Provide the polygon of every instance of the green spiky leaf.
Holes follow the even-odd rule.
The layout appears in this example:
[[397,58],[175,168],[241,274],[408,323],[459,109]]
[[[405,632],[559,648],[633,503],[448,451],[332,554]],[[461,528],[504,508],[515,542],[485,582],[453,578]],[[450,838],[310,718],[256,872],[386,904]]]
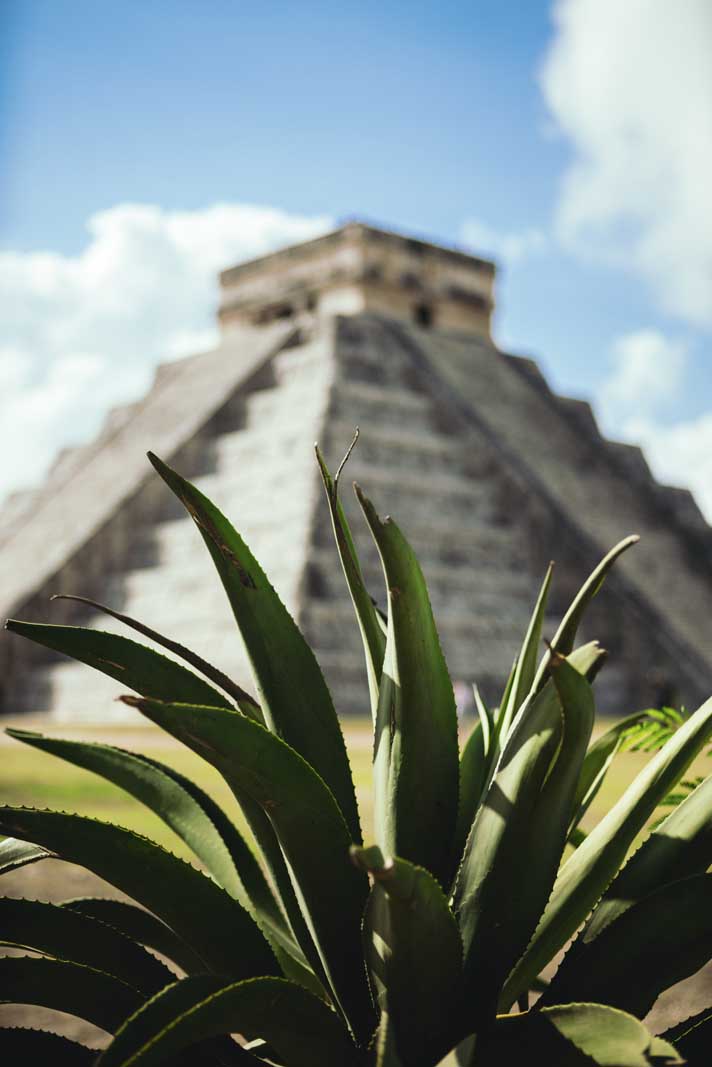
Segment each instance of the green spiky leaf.
[[10,898],[0,898],[0,943],[28,949],[103,971],[146,994],[153,994],[174,979],[172,972],[145,949],[112,927],[92,917],[41,901]]
[[85,1046],[60,1035],[46,1031],[19,1027],[14,1028],[0,1028],[0,1061],[9,1065],[20,1064],[31,1065],[50,1064],[54,1067],[93,1067],[100,1050]]
[[643,712],[631,715],[615,724],[599,736],[589,747],[580,774],[574,801],[574,813],[571,825],[569,839],[573,844],[579,844],[583,837],[575,841],[575,833],[580,823],[600,789],[615,757],[629,734],[647,714]]
[[46,849],[31,842],[18,840],[8,837],[0,842],[0,874],[7,873],[29,864],[50,858],[54,858],[52,853]]
[[355,489],[379,552],[388,592],[388,632],[375,729],[374,780],[375,831],[378,843],[386,855],[396,855],[432,872],[442,885],[448,884],[452,870],[452,849],[457,818],[459,768],[456,713],[453,689],[439,641],[422,572],[412,550],[399,528],[389,517],[382,521],[360,487]]
[[349,864],[350,833],[332,794],[312,768],[279,737],[237,712],[169,704],[132,698],[132,702],[148,717],[213,764],[229,784],[248,794],[266,813],[275,829],[298,891],[329,985],[357,1034],[372,1030],[371,1010],[362,963],[360,922],[368,890],[367,877]]
[[101,970],[66,961],[40,957],[0,957],[0,1003],[27,1004],[48,1008],[79,1017],[112,1034],[127,1017],[137,1010],[145,998],[133,987]]
[[[151,463],[194,520],[212,557],[227,594],[253,669],[265,722],[269,728],[303,756],[329,786],[341,810],[355,842],[361,841],[357,804],[343,737],[328,689],[313,653],[248,547],[222,513],[198,490],[150,452]],[[205,704],[213,701],[189,700],[185,703]]]
[[673,1043],[683,1058],[688,1067],[708,1067],[710,1043],[712,1039],[712,1005],[693,1016],[685,1020],[664,1033],[661,1038]]
[[[594,708],[589,684],[569,662],[557,658],[552,665],[552,678],[519,715],[502,753],[493,780],[476,815],[453,893],[453,904],[463,937],[466,986],[473,1000],[473,1018],[479,1025],[495,1014],[499,988],[530,939],[550,894],[564,847],[576,782],[593,724]],[[590,664],[603,653],[594,645],[589,650]]]
[[355,850],[354,858],[373,877],[373,886],[364,918],[364,936],[374,994],[393,1027],[396,1051],[403,1062],[416,1067],[436,1062],[447,1050],[450,1033],[458,1026],[462,1005],[462,944],[456,922],[440,886],[430,873],[398,858],[385,861],[378,848]]
[[197,954],[168,926],[149,912],[129,902],[107,898],[82,897],[65,901],[60,906],[64,909],[94,918],[115,929],[126,937],[159,953],[176,964],[187,973],[197,973],[205,969],[205,964]]
[[251,917],[238,903],[206,876],[148,839],[123,828],[82,816],[24,808],[0,807],[0,831],[32,841],[52,850],[62,859],[83,865],[152,911],[174,929],[202,959],[207,969],[239,978],[278,973],[275,959],[265,939]]
[[582,619],[591,602],[600,590],[607,576],[620,556],[639,541],[638,535],[631,535],[618,543],[601,561],[586,580],[570,605],[551,643],[551,651],[546,653],[540,664],[533,684],[535,689],[540,688],[544,681],[549,667],[552,652],[566,656],[573,650],[577,633]]
[[697,972],[712,956],[712,875],[697,875],[665,886],[629,907],[592,939],[580,938],[566,956],[541,1001],[542,1005],[578,1001],[605,1002],[642,1018],[650,1011],[659,995],[671,986]]
[[9,620],[5,623],[7,629],[36,643],[80,661],[116,680],[127,688],[150,697],[198,702],[223,707],[232,706],[223,694],[182,665],[155,651],[123,636],[86,628]]
[[586,928],[584,936],[586,941],[596,938],[599,932],[631,906],[667,884],[705,872],[712,863],[712,776],[692,793],[654,830],[627,862],[605,893]]
[[360,629],[365,653],[372,714],[375,722],[379,689],[386,643],[381,623],[372,600],[365,585],[358,556],[349,525],[338,496],[339,479],[344,466],[356,442],[358,435],[358,429],[352,443],[333,479],[317,445],[315,450],[329,507],[336,544]]
[[561,868],[549,902],[530,946],[508,980],[502,1001],[507,1007],[527,988],[546,964],[574,933],[607,889],[623,862],[630,846],[660,801],[680,778],[712,733],[712,700],[709,700],[675,733],[639,774],[620,799]]
[[225,674],[192,650],[133,618],[99,602],[85,597],[67,594],[56,594],[49,599],[54,600],[66,600],[81,603],[109,616],[140,633],[179,657],[188,663],[231,697],[244,713],[261,720],[261,711],[255,699]]
[[485,737],[481,720],[476,722],[463,748],[460,759],[460,777],[458,811],[453,850],[456,865],[459,866],[467,838],[487,780],[489,763],[485,747]]
[[503,707],[498,726],[498,741],[501,749],[506,742],[514,718],[530,692],[534,683],[542,636],[542,629],[548,601],[548,596],[553,573],[553,564],[550,564],[545,575],[521,649],[517,657],[513,676],[506,703]]
[[19,730],[7,730],[10,736],[100,775],[124,789],[158,815],[192,850],[218,882],[254,916],[275,949],[287,951],[303,965],[305,961],[288,928],[266,880],[248,845],[219,807],[206,793],[184,776],[158,761],[108,745],[45,737],[37,733]]
[[562,1067],[622,1067],[671,1067],[685,1063],[671,1044],[652,1035],[639,1020],[619,1010],[598,1004],[577,1004],[550,1007],[525,1014],[500,1017],[484,1047],[477,1049],[477,1067],[498,1067],[525,1062]]
[[312,1067],[316,1064],[364,1067],[364,1061],[337,1015],[318,999],[299,986],[282,979],[260,978],[233,984],[203,981],[199,978],[188,978],[165,990],[128,1021],[98,1060],[97,1067],[153,1067],[170,1062],[177,1053],[213,1035],[238,1032],[247,1037],[263,1037],[277,1053],[280,1061],[288,1067]]

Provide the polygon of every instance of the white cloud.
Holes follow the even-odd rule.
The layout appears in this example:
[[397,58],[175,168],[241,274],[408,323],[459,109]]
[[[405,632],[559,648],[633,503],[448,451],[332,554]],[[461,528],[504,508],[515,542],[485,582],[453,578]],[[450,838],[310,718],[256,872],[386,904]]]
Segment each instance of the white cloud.
[[687,348],[684,342],[671,340],[658,330],[642,329],[621,336],[612,345],[613,365],[612,372],[601,385],[598,399],[609,422],[620,416],[627,417],[633,412],[649,414],[655,412],[662,405],[668,405],[678,397],[688,368]]
[[490,255],[501,259],[509,265],[515,265],[543,251],[547,246],[546,236],[537,228],[528,228],[521,231],[500,232],[479,219],[469,218],[461,225],[460,234],[462,242],[480,256]]
[[611,372],[597,391],[597,411],[604,432],[615,439],[625,440],[642,446],[655,476],[663,483],[689,487],[708,519],[712,522],[712,411],[686,421],[669,422],[669,409],[689,383],[690,362],[686,345],[653,329],[641,329],[619,337],[613,342]]
[[693,324],[712,327],[712,215],[709,192],[712,185],[712,5],[706,0],[561,0],[554,7],[555,34],[541,73],[542,90],[559,130],[570,140],[575,157],[565,173],[558,208],[557,229],[563,241],[586,254],[598,254],[633,270],[646,279],[664,308]]
[[661,426],[651,419],[631,420],[628,430],[643,446],[652,468],[658,478],[666,483],[689,487],[708,520],[712,523],[712,411],[691,420],[670,426]]
[[216,341],[217,270],[281,246],[313,237],[331,226],[329,218],[292,215],[267,207],[226,202],[195,211],[167,212],[146,204],[122,204],[89,218],[89,242],[76,257],[47,252],[0,252],[0,317],[4,323],[0,354],[0,454],[13,459],[0,468],[0,493],[36,482],[61,446],[80,442],[95,433],[109,406],[134,399],[147,387],[157,362],[208,347]]

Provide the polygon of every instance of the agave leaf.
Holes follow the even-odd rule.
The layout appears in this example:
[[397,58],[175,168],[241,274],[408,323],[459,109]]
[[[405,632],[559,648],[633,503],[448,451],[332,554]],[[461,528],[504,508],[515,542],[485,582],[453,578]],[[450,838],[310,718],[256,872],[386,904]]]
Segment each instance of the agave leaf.
[[515,1001],[582,923],[609,886],[624,860],[630,846],[660,801],[680,778],[712,733],[712,699],[701,706],[668,741],[639,774],[619,800],[562,867],[549,902],[530,946],[510,977],[503,993],[502,1004],[507,1006]]
[[36,1065],[50,1064],[54,1067],[93,1067],[99,1050],[80,1044],[60,1035],[46,1031],[27,1028],[0,1028],[0,1060],[9,1065],[19,1064]]
[[516,714],[530,692],[534,681],[542,636],[542,630],[553,572],[553,564],[549,563],[522,646],[517,658],[511,686],[506,703],[503,707],[499,722],[498,736],[500,748],[504,746]]
[[[627,550],[639,541],[638,535],[631,535],[620,542],[605,556],[581,587],[566,613],[551,643],[550,649],[566,657],[572,651],[579,626],[586,610],[602,586],[608,574],[619,557]],[[540,663],[533,685],[534,689],[539,689],[543,683],[551,661],[551,652],[547,652]]]
[[658,826],[631,857],[613,881],[597,907],[583,934],[584,941],[591,941],[612,921],[633,905],[665,885],[706,871],[712,863],[712,776],[706,780]]
[[[268,727],[301,755],[329,786],[356,843],[361,841],[357,804],[343,737],[328,689],[313,653],[246,544],[219,510],[198,490],[150,452],[149,459],[162,478],[184,505],[195,522],[210,552],[229,599],[253,669],[265,721]],[[215,704],[204,700],[183,700],[195,704]]]
[[710,1043],[712,1039],[712,1006],[709,1006],[693,1017],[686,1019],[661,1035],[664,1040],[672,1042],[689,1067],[708,1067]]
[[389,518],[382,520],[358,485],[355,490],[380,554],[388,592],[388,632],[375,730],[374,781],[375,826],[378,843],[386,855],[397,855],[430,871],[445,886],[451,878],[452,850],[458,807],[458,752],[457,721],[453,689],[439,641],[423,575],[413,551],[395,523]]
[[176,964],[187,973],[195,973],[204,970],[205,964],[201,959],[173,930],[151,913],[130,903],[110,898],[92,898],[88,897],[68,900],[59,905],[64,909],[94,918],[116,930],[128,938],[158,952]]
[[36,643],[80,661],[119,681],[128,688],[144,695],[162,699],[174,699],[225,707],[232,706],[225,696],[185,667],[149,648],[122,636],[81,627],[55,625],[8,620],[5,625],[9,631],[30,639]]
[[414,1067],[434,1063],[447,1051],[449,1035],[461,1011],[462,944],[456,922],[440,886],[430,873],[398,858],[385,861],[379,848],[354,850],[354,860],[372,875],[373,886],[363,921],[366,956],[371,965],[372,985],[382,1010],[386,1011],[393,1027],[397,1052],[404,1062]]
[[476,1050],[478,1067],[499,1067],[524,1061],[561,1067],[589,1067],[593,1064],[603,1067],[666,1067],[685,1063],[670,1043],[650,1034],[639,1020],[617,1009],[593,1003],[577,1003],[549,1007],[523,1014],[499,1017],[485,1046]]
[[358,438],[358,428],[351,445],[333,479],[317,445],[315,449],[329,507],[336,544],[360,629],[365,653],[372,714],[375,723],[379,688],[386,643],[381,623],[370,595],[366,589],[356,549],[346,517],[338,497],[339,479],[344,466]]
[[627,732],[645,717],[645,711],[627,717],[617,723],[600,735],[588,750],[581,771],[574,801],[574,814],[570,830],[570,837],[578,826],[598,793]]
[[[295,891],[290,872],[273,825],[265,810],[243,789],[234,784],[232,790],[262,853],[290,926],[293,936],[288,944],[283,941],[278,930],[272,928],[275,952],[285,974],[301,982],[320,995],[324,988],[328,988],[328,981],[318,952]],[[310,978],[310,972],[301,964],[304,958],[315,979]],[[294,944],[298,951],[294,952]]]
[[174,980],[174,974],[150,953],[114,928],[89,916],[41,901],[10,898],[0,898],[0,943],[32,950],[97,969],[130,985],[135,989],[146,994],[152,994]]
[[375,1050],[376,1056],[375,1067],[403,1067],[395,1046],[394,1029],[387,1011],[381,1011],[378,1028],[376,1033]]
[[[454,889],[453,902],[463,939],[466,986],[474,1001],[473,1030],[494,1014],[499,988],[528,943],[553,886],[565,842],[575,786],[593,724],[594,706],[589,684],[570,663],[558,656],[552,663],[552,678],[517,718],[501,756],[491,784],[476,815]],[[591,663],[603,653],[594,645],[588,650]]]
[[518,661],[515,657],[505,685],[499,707],[494,709],[494,720],[497,733],[501,728],[502,719],[510,700],[513,685],[517,670]]
[[34,862],[49,858],[54,858],[53,853],[33,843],[18,840],[8,837],[0,842],[0,875]]
[[121,1028],[111,1045],[100,1056],[96,1067],[151,1067],[171,1061],[177,1053],[201,1040],[219,1034],[238,1032],[248,1037],[263,1037],[287,1067],[312,1067],[316,1064],[362,1067],[364,1061],[338,1016],[321,1001],[299,986],[283,979],[261,978],[214,987],[193,976],[168,988],[148,1003]]
[[[129,1040],[138,1048],[170,1025],[174,1018],[180,1015],[202,999],[211,997],[223,989],[227,981],[221,976],[199,974],[180,980],[166,987],[123,1021],[113,1041],[97,1059],[95,1067],[118,1048],[118,1056],[127,1043],[125,1034],[130,1033]],[[256,1067],[260,1063],[229,1038],[225,1037],[202,1043],[197,1042],[169,1059],[172,1067],[191,1067],[197,1065],[209,1067],[216,1062],[215,1052],[219,1048],[222,1054],[217,1058],[217,1062],[235,1067]],[[207,1059],[204,1054],[207,1049],[209,1055]]]
[[0,806],[0,831],[29,839],[53,850],[64,860],[82,865],[138,901],[161,918],[199,954],[207,969],[238,978],[276,973],[276,962],[266,941],[251,917],[239,904],[209,878],[155,843],[126,829],[79,815]]
[[10,729],[6,731],[10,736],[100,775],[125,790],[152,810],[189,846],[217,881],[251,913],[270,940],[303,960],[263,874],[248,845],[221,809],[206,793],[185,777],[161,762],[108,745],[50,738],[34,732]]
[[0,957],[0,1003],[38,1005],[79,1017],[111,1033],[131,1014],[136,1011],[145,997],[128,984],[102,971],[75,963],[41,957]]
[[492,714],[486,705],[478,687],[475,683],[473,686],[473,695],[480,725],[483,732],[483,748],[485,756],[489,756],[492,740],[494,725],[494,719]]
[[130,698],[132,703],[151,719],[214,765],[231,787],[248,794],[269,815],[287,861],[331,990],[357,1036],[372,1032],[373,1020],[362,960],[360,924],[368,889],[367,877],[347,861],[351,839],[347,825],[329,789],[310,766],[282,740],[240,713]]
[[531,814],[561,740],[561,708],[552,682],[534,701],[525,717],[511,733],[491,783],[476,813],[454,887],[452,903],[463,940],[465,981],[477,1014],[472,1028],[478,1027],[494,1011],[498,987],[512,965],[511,955],[519,953],[528,940],[537,918],[529,915],[521,894],[521,876],[526,869],[528,889],[530,884],[529,856],[533,843],[530,833]]
[[[453,1049],[454,1063],[459,1067],[470,1067],[476,1062],[474,1059],[477,1035],[471,1033]],[[452,1062],[448,1057],[437,1066],[440,1067],[451,1067]]]
[[541,1005],[574,1001],[606,1002],[642,1018],[650,1011],[659,995],[671,986],[697,972],[712,956],[712,875],[697,875],[667,885],[634,904],[610,923],[593,940],[579,939],[568,953],[541,1000]]
[[117,620],[170,651],[184,660],[234,699],[236,703],[244,713],[261,721],[261,711],[255,699],[220,670],[190,649],[127,615],[86,597],[68,594],[54,594],[50,600],[67,600],[82,603]]
[[475,724],[463,748],[460,758],[460,773],[458,815],[455,832],[453,849],[455,865],[459,866],[462,859],[464,847],[476,812],[480,802],[488,774],[488,761],[485,749],[485,735],[480,718]]

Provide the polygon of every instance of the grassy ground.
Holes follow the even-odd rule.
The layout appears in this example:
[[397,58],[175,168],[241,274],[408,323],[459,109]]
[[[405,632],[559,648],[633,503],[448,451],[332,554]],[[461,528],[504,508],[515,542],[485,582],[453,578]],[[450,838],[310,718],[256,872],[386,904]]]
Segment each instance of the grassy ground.
[[[189,854],[182,842],[156,817],[117,788],[97,776],[0,734],[0,803],[56,808],[114,821],[154,839],[185,858]],[[63,727],[23,721],[21,726],[85,740],[102,740],[155,757],[185,773],[210,793],[244,830],[240,813],[225,783],[209,765],[152,726],[99,728],[91,726]],[[116,895],[112,889],[74,866],[48,860],[3,877],[4,894],[50,900],[60,900],[83,894]],[[372,839],[372,812],[370,790],[371,732],[370,721],[346,721],[345,735],[358,796],[365,841]],[[655,1025],[660,1028],[701,1008],[712,1001],[712,974],[709,970],[664,997],[656,1011]],[[626,753],[619,756],[585,823],[589,827],[596,823],[650,757],[640,753]],[[52,1014],[35,1009],[0,1007],[0,1024],[43,1025],[57,1030],[57,1019]],[[101,1043],[102,1033],[87,1025],[72,1021],[61,1028],[79,1039]],[[690,774],[708,774],[712,769],[712,761],[701,756]]]

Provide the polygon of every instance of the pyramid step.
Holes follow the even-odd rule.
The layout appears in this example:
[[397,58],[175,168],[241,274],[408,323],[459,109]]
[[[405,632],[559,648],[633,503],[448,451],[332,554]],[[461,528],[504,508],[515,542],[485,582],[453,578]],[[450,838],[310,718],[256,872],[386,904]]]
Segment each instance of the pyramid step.
[[[386,457],[401,470],[405,464],[416,467],[424,459],[456,467],[460,457],[460,445],[452,437],[431,431],[427,434],[407,427],[376,423],[369,425],[368,431],[362,429],[361,437],[352,461],[370,452],[382,461]],[[354,431],[354,420],[339,419],[329,424],[329,439],[348,442]],[[368,465],[374,460],[368,455]]]
[[[497,524],[483,520],[472,511],[466,514],[455,524],[448,520],[444,521],[436,512],[426,523],[422,517],[406,519],[397,510],[395,517],[421,561],[429,559],[447,562],[450,555],[452,564],[471,563],[482,560],[489,563],[494,557],[504,566],[520,559],[523,549],[521,534],[514,526]],[[356,513],[356,507],[347,507],[347,513],[359,550],[366,554],[372,545],[363,529],[364,517]],[[319,547],[333,547],[334,541],[332,528],[328,521],[321,521],[317,527],[316,542]]]
[[272,366],[280,387],[291,378],[301,375],[313,375],[315,368],[324,368],[325,372],[329,370],[330,347],[321,337],[304,344],[283,349],[272,358]]
[[325,447],[337,453],[345,451],[353,435],[356,425],[361,429],[361,449],[370,440],[373,433],[385,424],[392,429],[402,428],[408,431],[419,434],[423,438],[429,437],[434,431],[433,419],[430,411],[418,409],[414,410],[406,407],[375,407],[369,404],[347,402],[340,398],[332,400],[329,415],[340,422],[341,428],[338,433],[333,433],[331,420],[325,425],[322,437],[329,443]]
[[[163,601],[169,605],[172,598],[204,597],[206,584],[212,598],[224,597],[221,583],[206,550],[203,562],[205,566],[187,569],[178,565],[173,561],[151,568],[136,569],[113,577],[107,582],[103,594],[112,605],[119,599],[134,606],[140,601],[151,603],[152,597],[157,604]],[[275,561],[275,566],[269,569],[269,581],[277,588],[287,585],[294,580],[294,570],[283,559]]]
[[213,502],[234,500],[243,513],[259,516],[268,504],[270,511],[274,510],[274,500],[283,496],[287,505],[293,502],[303,510],[303,498],[316,484],[317,471],[310,464],[308,468],[298,466],[281,470],[255,464],[248,469],[236,467],[201,476],[195,482],[196,487]]
[[247,428],[221,435],[215,442],[213,450],[217,469],[224,470],[229,469],[231,465],[240,465],[238,469],[244,470],[249,463],[248,473],[267,470],[277,473],[294,462],[295,454],[309,466],[313,468],[314,461],[311,441],[305,442],[301,428],[294,417],[292,424],[288,427],[284,424],[278,429]]
[[[258,517],[251,516],[239,506],[226,510],[230,519],[249,545],[254,546],[259,559],[266,558],[272,553],[276,542],[283,546],[289,543],[295,535],[296,523],[304,516],[304,509],[300,506],[289,510],[281,507],[276,511],[273,500],[271,508],[275,515],[263,513]],[[192,520],[186,518],[158,524],[153,530],[152,541],[159,559],[177,565],[189,563],[193,565],[197,553],[206,552],[200,534]]]
[[370,492],[377,490],[390,493],[393,502],[422,500],[432,508],[437,506],[437,500],[461,498],[473,503],[492,498],[491,486],[459,473],[431,472],[381,466],[375,467],[365,464],[356,453],[349,466],[349,478],[360,483]]
[[429,411],[431,400],[424,394],[402,388],[359,381],[345,380],[337,383],[335,398],[338,405],[371,406],[375,409],[388,412],[399,408],[414,413]]
[[[496,567],[453,566],[431,557],[423,557],[420,562],[431,595],[444,598],[462,591],[475,600],[487,598],[488,603],[501,597],[521,597],[525,600],[532,597],[533,585],[531,577],[520,569]],[[344,576],[335,552],[330,552],[326,549],[319,549],[312,552],[310,562],[319,595],[326,599],[344,597],[346,587]],[[361,564],[365,582],[369,589],[381,591],[384,581],[381,567],[372,556]]]
[[320,402],[321,387],[326,385],[331,377],[331,369],[326,363],[319,367],[316,360],[311,360],[306,363],[297,363],[293,353],[289,362],[281,365],[279,376],[279,380],[268,387],[246,394],[247,415],[250,421],[253,415],[262,416],[278,407],[288,407],[290,401],[300,397],[311,404]]
[[[518,610],[516,605],[504,603],[496,614],[491,615],[485,610],[467,610],[460,608],[434,606],[433,611],[437,628],[442,637],[451,634],[464,635],[467,639],[481,637],[513,638],[521,643],[528,621],[528,614],[524,605]],[[335,603],[312,601],[309,607],[309,614],[305,618],[305,623],[315,645],[325,651],[339,650],[352,641],[354,622],[353,609],[350,603]]]
[[279,420],[284,417],[285,412],[313,409],[318,399],[318,383],[313,382],[305,383],[298,389],[293,385],[287,395],[276,389],[265,390],[250,394],[246,412],[246,428],[251,431],[256,429],[275,432],[279,424]]

